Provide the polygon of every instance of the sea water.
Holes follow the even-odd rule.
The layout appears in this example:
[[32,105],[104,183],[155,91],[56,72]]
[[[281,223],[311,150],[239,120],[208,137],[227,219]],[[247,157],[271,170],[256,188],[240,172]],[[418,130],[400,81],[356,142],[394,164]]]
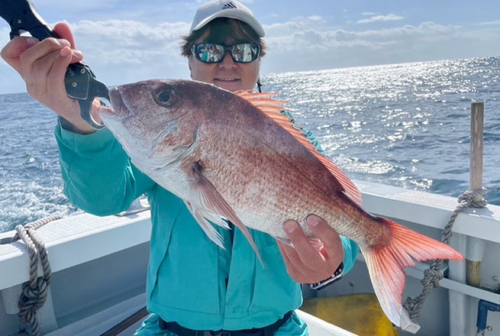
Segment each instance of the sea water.
[[[484,186],[490,190],[485,199],[490,203],[500,205],[500,57],[335,69],[319,71],[270,74],[262,77],[263,91],[278,93],[277,99],[286,100],[298,124],[311,131],[318,140],[329,158],[342,168],[351,179],[369,181],[457,197],[469,188],[470,123],[471,103],[477,101],[485,102],[484,155]],[[57,147],[54,137],[55,114],[29,97],[26,93],[0,95],[0,232],[51,215],[69,216],[80,212],[64,196]]]

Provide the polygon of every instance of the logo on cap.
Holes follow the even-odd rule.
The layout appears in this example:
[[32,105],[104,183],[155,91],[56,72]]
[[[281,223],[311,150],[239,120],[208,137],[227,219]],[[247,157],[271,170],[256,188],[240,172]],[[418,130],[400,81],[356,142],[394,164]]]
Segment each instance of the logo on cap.
[[236,9],[237,7],[231,2],[230,2],[226,4],[222,7],[222,10],[234,8]]

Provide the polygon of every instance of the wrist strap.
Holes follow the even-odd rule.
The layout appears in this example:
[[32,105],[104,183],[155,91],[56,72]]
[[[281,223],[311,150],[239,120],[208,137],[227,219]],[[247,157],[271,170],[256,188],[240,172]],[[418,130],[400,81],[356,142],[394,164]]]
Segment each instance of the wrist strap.
[[342,261],[341,263],[337,269],[332,276],[327,279],[324,280],[317,283],[311,284],[309,285],[311,289],[318,290],[324,289],[326,287],[341,279],[343,273],[344,267],[344,265]]

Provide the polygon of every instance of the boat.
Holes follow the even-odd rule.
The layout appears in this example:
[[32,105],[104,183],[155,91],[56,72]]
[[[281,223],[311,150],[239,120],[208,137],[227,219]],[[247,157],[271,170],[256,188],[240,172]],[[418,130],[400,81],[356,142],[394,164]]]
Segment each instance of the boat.
[[[144,209],[137,207],[128,213],[105,217],[82,214],[51,221],[37,230],[38,235],[45,243],[50,259],[52,278],[47,300],[37,313],[42,334],[47,336],[66,335],[101,335],[145,306],[145,280],[149,253],[148,246],[151,229],[150,214],[144,202],[139,202]],[[469,260],[481,262],[482,280],[479,288],[466,283],[466,262],[449,262],[448,267],[448,276],[440,281],[440,288],[434,289],[426,301],[419,320],[420,328],[418,335],[438,335],[469,336],[475,334],[479,300],[500,305],[500,296],[497,292],[500,280],[498,257],[500,253],[500,206],[489,205],[481,209],[468,209],[458,216],[454,225],[451,245],[458,249]],[[438,239],[445,225],[456,207],[457,198],[368,182],[355,181],[363,196],[365,209],[373,214],[391,218],[417,231]],[[10,242],[16,231],[0,233],[0,336],[22,336],[25,325],[20,324],[18,317],[18,303],[22,284],[29,280],[29,256],[25,245],[21,241]],[[304,298],[326,297],[359,293],[374,293],[361,253],[354,267],[339,283],[320,292],[304,289]],[[420,282],[428,265],[419,263],[415,267],[407,269],[406,285],[403,297],[418,295],[422,287]],[[327,323],[303,312],[299,312],[310,324],[330,331],[329,335],[355,335],[350,332]],[[500,332],[500,314],[490,313],[487,318],[488,330]],[[118,335],[131,335],[138,326],[139,321]],[[477,244],[483,245],[480,260],[475,260]],[[400,335],[410,334],[400,330]]]
[[[50,262],[50,285],[47,290],[47,299],[36,315],[40,335],[52,336],[75,335],[82,336],[109,335],[132,335],[147,314],[145,291],[151,229],[149,206],[144,199],[138,199],[128,211],[113,216],[99,217],[86,213],[62,218],[49,218],[36,229],[37,240],[44,243]],[[466,257],[466,262],[448,261],[443,266],[444,278],[439,281],[439,288],[432,289],[414,323],[398,331],[399,335],[441,336],[500,335],[500,303],[500,206],[493,205],[477,208],[466,208],[450,221],[463,200],[448,196],[363,181],[353,181],[362,193],[364,209],[373,214],[389,218],[416,231],[439,240],[448,222],[453,224],[450,244]],[[0,232],[0,336],[28,335],[30,329],[28,325],[20,322],[18,302],[24,287],[29,283],[31,259],[28,245],[16,237],[17,231]],[[337,283],[318,293],[304,286],[303,291],[305,302],[326,300],[347,295],[374,293],[363,256],[359,254],[355,267]],[[311,335],[353,336],[357,334],[298,309],[298,314],[308,323]],[[422,291],[421,281],[428,272],[429,263],[417,263],[415,267],[406,269],[406,283],[403,299],[418,296]],[[41,265],[37,271],[41,280],[44,276]],[[331,312],[323,311],[321,316],[328,316]]]

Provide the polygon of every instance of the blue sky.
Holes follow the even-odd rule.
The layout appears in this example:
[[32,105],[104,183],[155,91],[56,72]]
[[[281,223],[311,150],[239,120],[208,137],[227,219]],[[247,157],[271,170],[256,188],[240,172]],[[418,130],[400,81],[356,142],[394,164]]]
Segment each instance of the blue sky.
[[[278,0],[248,0],[243,2],[252,10],[265,28],[268,53],[262,63],[262,74],[409,62],[492,56],[500,56],[500,4],[498,0],[456,1],[441,0],[403,1],[386,0],[382,1]],[[51,25],[63,20],[68,22],[74,30],[77,46],[85,54],[85,59],[100,79],[111,86],[139,80],[155,78],[190,78],[186,60],[179,55],[179,36],[187,33],[196,8],[205,1],[127,0],[33,0],[40,14]],[[0,93],[25,92],[24,85],[17,74],[0,60]],[[6,22],[0,19],[0,46],[7,44],[9,30]]]

